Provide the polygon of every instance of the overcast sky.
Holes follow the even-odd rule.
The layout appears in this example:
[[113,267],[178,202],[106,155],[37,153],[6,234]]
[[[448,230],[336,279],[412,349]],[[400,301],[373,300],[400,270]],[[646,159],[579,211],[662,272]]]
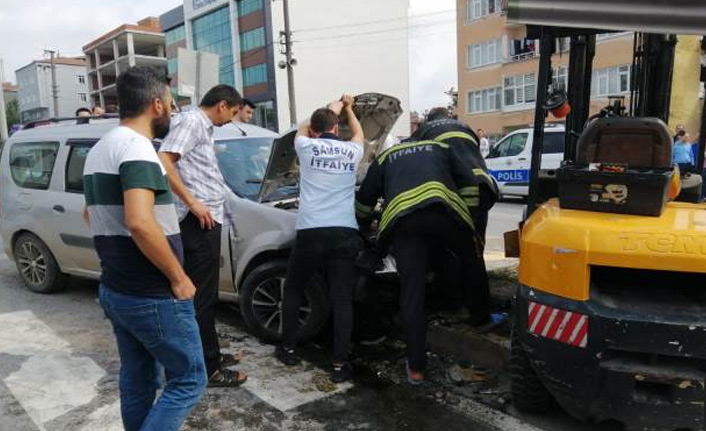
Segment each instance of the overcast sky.
[[[82,55],[81,46],[123,23],[131,23],[148,16],[158,16],[183,2],[176,0],[0,0],[0,58],[4,59],[4,81],[15,82],[14,71],[34,60],[43,58],[44,49],[56,49],[64,56]],[[456,73],[455,0],[411,0],[411,12],[414,17],[411,21],[410,42],[411,102],[412,109],[420,112],[433,106],[446,104],[448,99],[443,92],[456,85]]]

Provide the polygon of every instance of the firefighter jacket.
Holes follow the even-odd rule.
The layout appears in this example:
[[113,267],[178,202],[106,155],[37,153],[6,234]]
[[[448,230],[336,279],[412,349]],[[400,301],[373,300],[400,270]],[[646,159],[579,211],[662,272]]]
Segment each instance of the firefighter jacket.
[[363,182],[356,195],[356,215],[362,223],[369,222],[380,197],[384,200],[382,216],[379,222],[379,243],[383,248],[387,243],[390,233],[399,219],[421,208],[436,204],[445,207],[454,218],[473,232],[474,224],[469,209],[478,205],[479,196],[474,174],[466,169],[447,143],[432,141],[422,141],[399,144],[382,153],[371,165]]
[[442,119],[425,123],[419,127],[409,140],[415,141],[432,140],[450,145],[450,149],[459,159],[465,170],[473,174],[473,185],[481,188],[479,204],[481,210],[488,211],[496,202],[498,195],[498,188],[494,178],[489,173],[478,144],[479,139],[472,129],[463,123],[452,119]]

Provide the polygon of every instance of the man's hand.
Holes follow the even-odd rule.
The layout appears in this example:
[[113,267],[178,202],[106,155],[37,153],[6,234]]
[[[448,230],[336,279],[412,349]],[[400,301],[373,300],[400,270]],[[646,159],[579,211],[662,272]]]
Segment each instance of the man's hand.
[[212,215],[210,209],[196,199],[188,207],[190,212],[196,216],[199,221],[200,225],[202,229],[210,230],[215,227],[215,223]]
[[334,101],[336,102],[332,102],[326,107],[329,109],[334,112],[339,117],[344,107],[344,105],[342,101]]
[[196,289],[191,280],[187,275],[184,278],[172,283],[171,287],[174,295],[176,299],[181,300],[186,300],[193,299],[196,293]]
[[341,99],[341,101],[343,104],[343,108],[346,109],[352,108],[354,103],[354,99],[351,95],[344,94]]

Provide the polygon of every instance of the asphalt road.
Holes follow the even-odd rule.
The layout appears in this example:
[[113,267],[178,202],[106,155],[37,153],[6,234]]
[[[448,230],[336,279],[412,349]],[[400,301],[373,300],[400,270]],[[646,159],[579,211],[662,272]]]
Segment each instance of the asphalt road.
[[510,231],[516,230],[523,214],[525,203],[521,200],[509,200],[496,203],[489,213],[489,217],[488,226],[486,234],[487,248],[490,251],[504,251],[503,233]]
[[[412,388],[405,381],[399,343],[390,343],[390,350],[362,359],[352,384],[334,386],[326,377],[327,356],[325,349],[313,343],[304,350],[305,365],[291,369],[280,366],[272,357],[273,347],[259,342],[244,332],[237,312],[225,305],[219,309],[219,333],[231,350],[236,348],[245,354],[242,369],[250,375],[249,382],[241,389],[209,389],[184,426],[183,430],[438,430],[461,431],[520,430],[529,431],[537,429],[519,420],[445,389],[444,366],[440,359],[434,359],[440,371],[430,377],[431,382],[422,388]],[[51,295],[33,294],[24,287],[13,264],[3,253],[0,257],[0,429],[4,431],[118,431],[122,429],[119,416],[118,385],[119,360],[111,329],[96,301],[96,282],[73,280],[67,292]],[[377,368],[364,365],[374,359]]]

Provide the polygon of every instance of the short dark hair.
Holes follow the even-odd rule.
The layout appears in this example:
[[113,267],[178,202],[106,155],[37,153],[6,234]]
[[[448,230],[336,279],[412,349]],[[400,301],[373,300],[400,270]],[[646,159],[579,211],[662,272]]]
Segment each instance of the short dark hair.
[[682,137],[686,135],[686,131],[682,129],[683,130],[679,130],[676,134],[676,137]]
[[205,94],[200,103],[200,107],[212,107],[225,100],[227,106],[232,107],[238,106],[242,104],[242,98],[238,91],[231,86],[222,84],[213,87]]
[[254,103],[251,100],[244,98],[241,103],[242,106],[247,106],[251,108],[251,109],[255,109],[256,107]]
[[117,81],[117,86],[119,113],[120,119],[131,118],[135,118],[143,114],[152,102],[156,99],[163,100],[166,88],[170,81],[167,75],[165,68],[161,68],[149,66],[134,66],[119,75]]
[[310,121],[310,126],[313,132],[318,133],[322,133],[327,132],[334,128],[338,123],[338,118],[334,111],[330,109],[326,108],[320,108],[315,111],[312,115]]
[[437,107],[430,110],[426,117],[426,121],[433,121],[443,119],[448,119],[452,118],[451,113],[448,108],[442,107]]
[[86,112],[90,114],[92,114],[92,112],[89,108],[85,107],[79,107],[75,112],[75,116],[77,117],[79,116],[81,112]]

